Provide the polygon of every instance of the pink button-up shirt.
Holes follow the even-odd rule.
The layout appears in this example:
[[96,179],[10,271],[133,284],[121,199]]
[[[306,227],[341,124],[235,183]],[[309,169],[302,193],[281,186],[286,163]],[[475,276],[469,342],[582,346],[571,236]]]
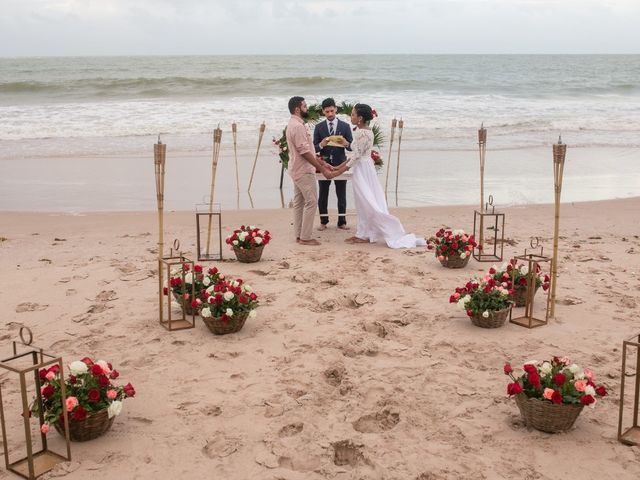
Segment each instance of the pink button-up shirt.
[[306,174],[314,174],[317,169],[302,156],[308,152],[315,154],[311,138],[307,129],[302,119],[298,116],[292,115],[287,126],[286,138],[289,149],[289,159],[288,170],[289,174],[293,180],[297,180]]

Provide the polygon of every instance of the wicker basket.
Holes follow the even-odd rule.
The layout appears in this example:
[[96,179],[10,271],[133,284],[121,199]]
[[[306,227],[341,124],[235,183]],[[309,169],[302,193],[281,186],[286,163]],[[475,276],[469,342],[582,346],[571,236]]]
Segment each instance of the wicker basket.
[[177,303],[180,304],[186,315],[192,315],[195,313],[191,305],[191,301],[185,301],[185,300],[181,295],[174,292],[173,291],[173,295]]
[[217,335],[221,335],[238,332],[242,329],[248,316],[248,312],[234,317],[224,321],[218,317],[202,317],[202,320],[211,332]]
[[[518,285],[514,290],[514,299],[516,307],[524,307],[526,304],[526,295],[528,289],[526,285]],[[534,295],[536,294],[540,286],[536,284]]]
[[532,398],[528,398],[524,393],[516,395],[516,403],[527,425],[541,431],[549,433],[556,433],[568,430],[572,427],[584,407],[583,405],[569,404],[554,404],[550,402]]
[[484,328],[497,328],[502,326],[505,322],[512,307],[508,307],[504,309],[497,311],[489,311],[489,316],[486,318],[483,317],[482,312],[475,312],[470,318],[473,325]]
[[470,256],[468,256],[463,259],[458,256],[445,258],[444,260],[440,260],[441,265],[447,268],[463,268],[469,263]]
[[242,263],[251,263],[258,262],[260,259],[265,245],[260,245],[250,249],[241,249],[234,246],[234,250],[237,260]]
[[[69,436],[72,441],[82,442],[94,439],[102,435],[110,429],[116,416],[108,418],[108,411],[106,408],[92,414],[87,414],[86,418],[80,421],[69,419]],[[63,437],[65,433],[64,428],[64,423],[56,422],[54,425],[57,430]]]

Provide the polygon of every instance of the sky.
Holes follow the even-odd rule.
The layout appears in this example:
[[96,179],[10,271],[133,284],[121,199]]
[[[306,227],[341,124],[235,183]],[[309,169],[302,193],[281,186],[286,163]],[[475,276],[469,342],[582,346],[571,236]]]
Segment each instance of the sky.
[[484,54],[507,53],[640,53],[640,0],[262,0],[0,0],[0,56],[164,55],[277,54],[445,54],[468,53]]

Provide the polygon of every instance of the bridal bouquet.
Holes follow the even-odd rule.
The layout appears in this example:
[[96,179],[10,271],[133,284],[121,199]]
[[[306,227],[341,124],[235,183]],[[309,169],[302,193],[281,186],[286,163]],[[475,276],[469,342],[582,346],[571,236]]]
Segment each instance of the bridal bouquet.
[[594,380],[594,375],[589,369],[583,368],[573,363],[566,357],[554,357],[549,361],[538,362],[531,361],[524,364],[522,373],[515,374],[512,366],[508,362],[504,367],[504,372],[513,381],[507,385],[507,394],[511,396],[523,394],[528,398],[532,398],[555,404],[574,404],[594,407],[598,397],[603,397],[607,395],[606,387],[595,385]]
[[[94,361],[86,357],[81,360],[72,362],[69,366],[69,374],[66,379],[62,379],[57,365],[39,371],[39,376],[41,383],[42,406],[45,422],[41,427],[42,433],[48,433],[51,425],[55,425],[59,428],[63,423],[63,407],[68,413],[70,423],[83,421],[93,414],[106,410],[109,419],[119,414],[122,409],[123,399],[135,396],[135,390],[131,383],[121,386],[114,385],[113,381],[119,378],[119,372],[109,363],[103,360]],[[61,398],[61,383],[64,382],[66,394],[64,406]],[[39,413],[39,407],[38,402],[34,402],[30,410],[35,414]]]

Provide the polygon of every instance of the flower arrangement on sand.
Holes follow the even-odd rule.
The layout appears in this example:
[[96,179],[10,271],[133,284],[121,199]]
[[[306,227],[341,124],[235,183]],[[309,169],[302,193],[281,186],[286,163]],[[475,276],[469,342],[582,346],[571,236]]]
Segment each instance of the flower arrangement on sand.
[[452,230],[441,228],[429,240],[427,246],[428,250],[434,250],[435,255],[442,265],[452,268],[460,268],[466,266],[474,248],[478,246],[473,235],[469,235],[462,229]]

